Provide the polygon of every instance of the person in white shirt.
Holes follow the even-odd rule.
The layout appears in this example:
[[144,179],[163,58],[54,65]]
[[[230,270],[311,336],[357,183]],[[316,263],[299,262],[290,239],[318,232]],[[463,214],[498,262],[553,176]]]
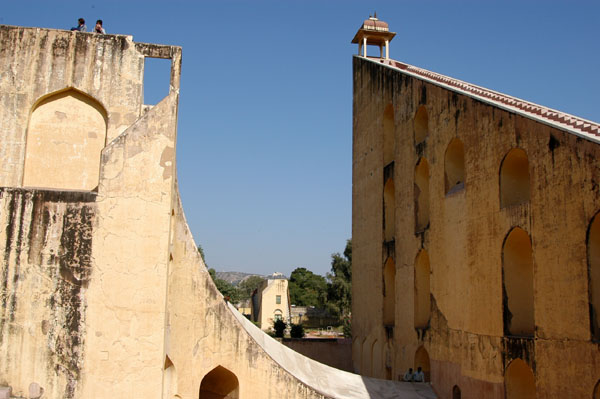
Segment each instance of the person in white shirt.
[[405,373],[403,377],[403,381],[407,382],[411,382],[413,378],[413,369],[411,368],[410,367],[406,373]]
[[414,373],[413,377],[413,381],[416,382],[424,382],[424,374],[421,367],[418,367],[417,371]]

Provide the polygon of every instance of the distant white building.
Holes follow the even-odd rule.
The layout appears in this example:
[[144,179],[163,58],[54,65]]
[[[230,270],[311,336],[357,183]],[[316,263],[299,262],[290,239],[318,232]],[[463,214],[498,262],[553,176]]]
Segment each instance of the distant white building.
[[280,273],[273,273],[253,292],[251,300],[251,320],[258,323],[261,329],[265,331],[269,331],[273,327],[273,323],[280,318],[287,323],[290,321],[290,303],[287,277]]

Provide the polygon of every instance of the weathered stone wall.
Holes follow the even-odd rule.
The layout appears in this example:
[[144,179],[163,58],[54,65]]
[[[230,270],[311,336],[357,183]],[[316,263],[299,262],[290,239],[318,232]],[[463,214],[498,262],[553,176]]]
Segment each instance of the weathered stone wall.
[[0,185],[16,187],[22,186],[25,151],[30,114],[40,100],[49,94],[72,88],[84,93],[93,98],[107,111],[106,144],[111,141],[137,120],[140,115],[143,98],[144,55],[135,47],[131,36],[103,35],[35,28],[0,26],[0,103],[0,134],[4,144],[0,149],[0,157],[3,161],[0,167]]
[[[376,63],[354,57],[353,228],[353,358],[356,369],[382,377],[399,378],[407,369],[418,365],[414,355],[422,345],[429,355],[432,384],[441,398],[450,398],[455,384],[461,388],[463,397],[504,398],[504,371],[513,358],[524,359],[534,372],[537,398],[590,397],[600,376],[600,351],[590,338],[586,236],[590,221],[600,208],[598,192],[600,145],[569,133]],[[506,336],[503,326],[503,243],[513,227],[524,229],[531,239],[534,276],[533,282],[535,333],[531,338],[511,338]],[[513,147],[524,150],[529,160],[530,200],[504,208],[500,206],[499,171],[504,158]],[[431,316],[428,328],[415,328],[415,262],[420,250],[426,250],[430,261]],[[445,153],[453,138],[459,138],[464,145],[465,179],[463,186],[446,194],[444,170]],[[415,169],[421,157],[428,161],[429,224],[416,233],[415,200],[421,193],[415,187]],[[395,257],[395,318],[393,328],[386,329],[383,322],[383,265],[389,253]],[[395,189],[394,241],[384,241],[384,184],[389,175],[393,177]],[[384,112],[392,104],[395,145],[392,167],[384,165]],[[415,143],[415,116],[420,105],[426,108],[428,121],[427,138],[421,143]]]
[[301,354],[319,362],[339,369],[351,372],[353,371],[352,364],[352,344],[351,339],[310,338],[304,339],[284,338],[282,342],[286,346]]
[[93,230],[97,222],[97,211],[94,194],[82,192],[64,192],[0,188],[0,246],[3,256],[0,272],[0,360],[0,385],[12,385],[14,395],[27,396],[29,384],[37,384],[45,389],[45,397],[57,397],[71,398],[78,397],[84,362],[84,348],[87,331],[87,291],[93,276],[92,258]]

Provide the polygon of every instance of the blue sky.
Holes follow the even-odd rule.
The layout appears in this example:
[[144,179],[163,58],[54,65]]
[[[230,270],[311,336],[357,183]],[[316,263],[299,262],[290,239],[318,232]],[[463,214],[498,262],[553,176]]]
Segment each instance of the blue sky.
[[[352,92],[351,59],[357,48],[349,43],[363,20],[375,11],[398,34],[391,44],[392,58],[595,121],[600,121],[600,43],[598,29],[599,1],[336,1],[130,1],[20,1],[4,1],[0,10],[0,24],[69,29],[82,16],[91,30],[96,19],[103,19],[107,33],[133,34],[134,40],[182,46],[183,56],[178,138],[178,176],[185,213],[197,243],[203,246],[210,268],[265,274],[279,271],[288,275],[295,267],[304,267],[323,275],[330,269],[330,254],[342,251],[351,233]],[[147,67],[145,87],[148,103],[156,103],[168,90],[168,65],[158,61]]]

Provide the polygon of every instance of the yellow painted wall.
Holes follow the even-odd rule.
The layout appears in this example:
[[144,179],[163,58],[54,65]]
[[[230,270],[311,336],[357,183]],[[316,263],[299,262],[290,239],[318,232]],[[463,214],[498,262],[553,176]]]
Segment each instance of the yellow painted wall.
[[[591,342],[588,293],[587,231],[592,218],[600,209],[597,183],[600,179],[600,144],[496,107],[371,61],[354,57],[353,134],[353,357],[361,372],[371,373],[368,358],[381,362],[368,346],[375,340],[387,342],[393,353],[391,374],[395,380],[415,364],[416,350],[422,346],[430,358],[432,383],[440,398],[450,398],[453,386],[458,384],[464,397],[504,398],[505,368],[514,358],[521,358],[534,372],[538,398],[590,397],[600,376],[600,354],[596,343]],[[503,317],[503,242],[514,227],[520,227],[531,239],[533,270],[533,315],[535,332],[532,338],[505,337]],[[520,149],[527,155],[530,199],[501,207],[500,168],[507,154],[514,149]],[[428,252],[430,267],[430,322],[425,327],[421,316],[415,327],[415,312],[421,293],[415,290],[415,260],[422,249]],[[395,324],[393,331],[384,327],[382,286],[385,258],[394,255],[396,267],[396,293]],[[384,242],[384,183],[387,176],[393,176],[395,189],[395,242]],[[464,184],[448,191],[448,174],[456,174],[456,169],[445,167],[455,161],[445,159],[448,148],[457,138],[463,143]],[[385,135],[390,104],[394,111],[395,154],[392,165],[385,163]],[[429,207],[429,224],[417,223],[418,208]],[[422,160],[428,160],[428,173],[419,172]],[[420,194],[427,190],[429,198],[424,205]],[[577,380],[576,384],[563,383]]]

